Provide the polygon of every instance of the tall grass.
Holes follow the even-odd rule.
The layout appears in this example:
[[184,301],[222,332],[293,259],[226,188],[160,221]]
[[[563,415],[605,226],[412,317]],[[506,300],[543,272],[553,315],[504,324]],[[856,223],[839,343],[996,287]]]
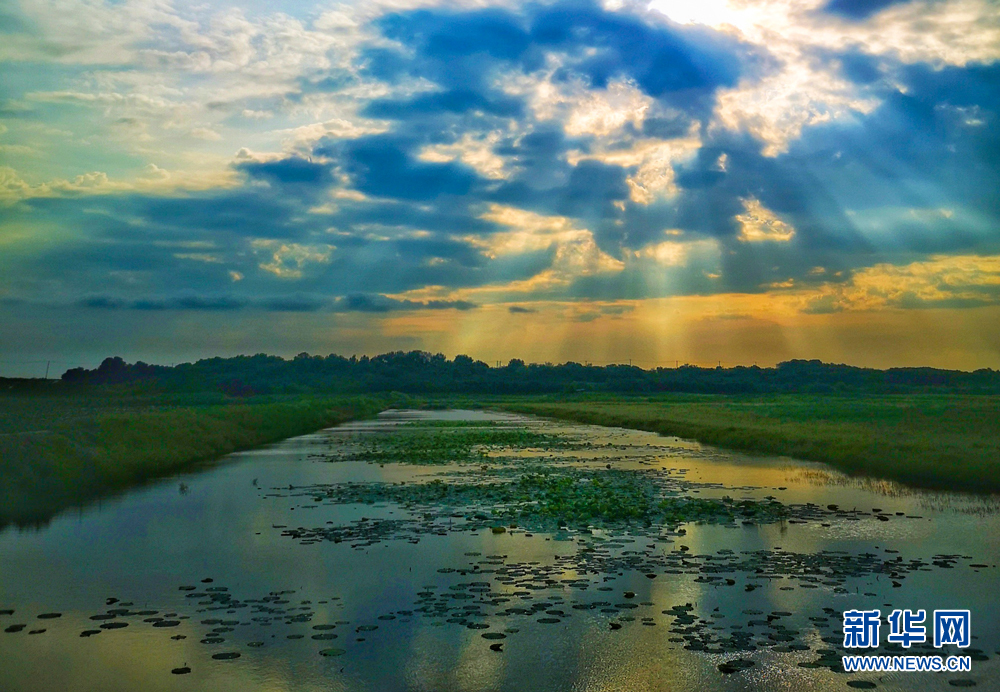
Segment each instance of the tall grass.
[[[0,437],[0,525],[41,523],[64,508],[155,478],[175,473],[194,464],[330,426],[354,418],[370,417],[386,406],[383,399],[357,397],[337,400],[321,399],[168,406],[154,400],[143,406],[105,406],[103,401],[95,402],[93,414],[87,416],[78,399],[50,399],[50,410],[62,406],[74,411],[73,415],[38,416],[49,430],[8,433]],[[21,403],[41,404],[21,399]]]
[[886,396],[857,398],[796,395],[782,395],[773,397],[737,398],[718,396],[684,396],[641,399],[583,398],[574,400],[504,399],[493,402],[498,408],[592,424],[640,429],[745,451],[782,455],[824,462],[850,474],[890,479],[917,487],[992,493],[1000,492],[1000,396]]

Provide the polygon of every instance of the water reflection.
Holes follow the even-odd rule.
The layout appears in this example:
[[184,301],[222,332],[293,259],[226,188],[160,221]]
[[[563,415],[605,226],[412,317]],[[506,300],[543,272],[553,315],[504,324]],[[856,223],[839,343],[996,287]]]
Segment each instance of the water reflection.
[[[882,690],[945,690],[954,677],[973,679],[983,689],[1000,688],[994,653],[1000,643],[1000,608],[992,597],[1000,585],[1000,525],[994,501],[857,483],[816,464],[733,454],[649,433],[578,426],[483,412],[397,412],[229,458],[197,474],[166,481],[58,518],[43,530],[0,533],[0,613],[0,629],[23,622],[27,630],[0,634],[0,689],[14,692],[48,690],[681,690],[845,690],[847,678],[874,679]],[[281,489],[344,482],[406,482],[461,468],[315,460],[340,437],[371,435],[411,420],[497,420],[585,440],[587,447],[545,454],[558,464],[671,469],[701,497],[766,498],[858,511],[856,515],[754,526],[688,525],[681,537],[616,531],[558,535],[517,531],[455,532],[361,545],[293,540],[283,534],[288,528],[343,525],[364,518],[398,519],[409,516],[400,506],[311,504]],[[976,661],[971,675],[902,674],[849,676],[807,666],[839,631],[839,612],[849,607],[916,608],[970,607],[975,644],[990,660]],[[707,640],[754,630],[753,640],[780,639],[750,651],[700,649],[677,631],[687,628]],[[923,561],[900,575],[873,570],[811,578],[814,564],[890,564]],[[717,665],[738,656],[757,662],[750,670],[724,675]],[[110,620],[93,620],[113,609],[126,611]],[[128,623],[123,629],[99,629],[111,621]],[[240,653],[235,660],[215,660],[213,654]],[[184,665],[191,673],[173,676],[170,671]],[[504,639],[483,639],[485,632],[505,634]],[[62,613],[57,619],[38,620],[46,612]],[[320,656],[329,649],[343,649],[344,655]],[[178,622],[167,628],[146,620]]]

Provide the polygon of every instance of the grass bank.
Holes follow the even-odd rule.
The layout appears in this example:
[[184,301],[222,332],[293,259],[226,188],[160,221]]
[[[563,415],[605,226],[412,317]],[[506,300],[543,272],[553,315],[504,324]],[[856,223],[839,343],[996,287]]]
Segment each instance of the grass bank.
[[491,407],[597,425],[626,427],[682,437],[737,450],[789,456],[826,463],[849,474],[889,479],[917,487],[990,493],[1000,492],[1000,397],[963,395],[849,397],[790,395],[751,398],[681,395],[645,398],[580,397],[560,398],[505,398],[489,402]]
[[231,402],[214,395],[179,397],[97,393],[55,396],[9,396],[0,398],[0,528],[10,523],[29,525],[43,523],[59,511],[189,467],[237,451],[244,450],[307,433],[351,419],[370,417],[387,406],[387,398],[261,398]]

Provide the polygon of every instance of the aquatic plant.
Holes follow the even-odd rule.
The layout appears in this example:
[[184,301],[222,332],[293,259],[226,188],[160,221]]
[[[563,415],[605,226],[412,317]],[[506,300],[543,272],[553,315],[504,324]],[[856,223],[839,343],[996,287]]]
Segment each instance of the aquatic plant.
[[499,409],[599,425],[645,430],[733,449],[788,456],[824,462],[850,474],[889,479],[918,487],[991,493],[1000,492],[1000,396],[929,395],[840,397],[787,394],[763,397],[698,396],[690,395],[647,397],[560,397],[558,402],[544,397],[485,400],[481,403]]
[[342,441],[345,449],[323,458],[329,461],[351,460],[378,463],[437,464],[480,461],[499,451],[535,449],[561,449],[570,446],[570,441],[561,437],[529,430],[519,426],[456,425],[432,426],[428,429],[423,426],[401,426],[397,429],[383,434],[365,436],[361,440],[347,439]]

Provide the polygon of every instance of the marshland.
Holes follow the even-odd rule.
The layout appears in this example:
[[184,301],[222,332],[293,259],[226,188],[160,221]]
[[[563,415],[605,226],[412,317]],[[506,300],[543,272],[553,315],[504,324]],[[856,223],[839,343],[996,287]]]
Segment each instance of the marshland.
[[[758,396],[667,394],[480,395],[263,393],[246,396],[94,384],[65,390],[51,383],[4,394],[0,604],[0,679],[9,690],[450,689],[801,689],[948,689],[957,685],[991,689],[1000,679],[1000,608],[990,596],[1000,585],[1000,505],[995,497],[996,397],[949,392],[853,397],[799,393]],[[928,676],[843,672],[843,610],[960,607],[973,610],[973,671]],[[927,643],[907,653],[941,653]],[[903,651],[884,642],[878,654]]]

